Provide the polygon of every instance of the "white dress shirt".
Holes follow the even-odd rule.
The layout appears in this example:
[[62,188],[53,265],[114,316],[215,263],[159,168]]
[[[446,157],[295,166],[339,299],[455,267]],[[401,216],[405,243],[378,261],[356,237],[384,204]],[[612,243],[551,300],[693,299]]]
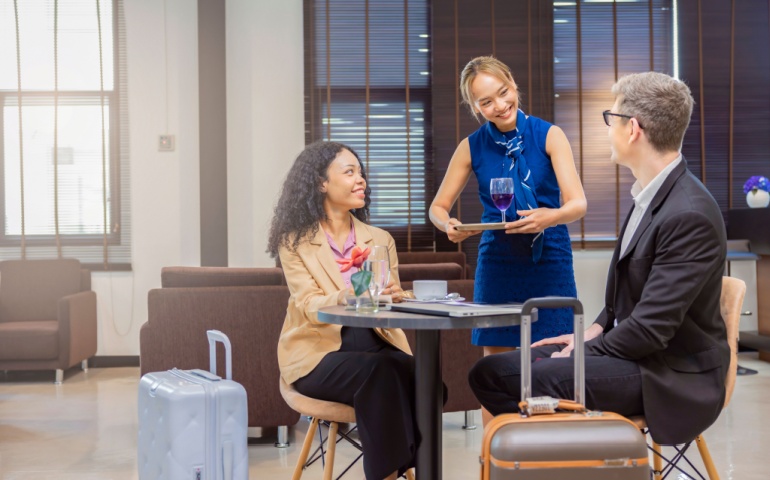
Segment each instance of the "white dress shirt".
[[620,255],[622,257],[626,250],[644,214],[663,183],[670,173],[683,159],[681,154],[660,172],[643,190],[638,180],[632,185],[631,194],[634,201],[634,208],[622,237]]

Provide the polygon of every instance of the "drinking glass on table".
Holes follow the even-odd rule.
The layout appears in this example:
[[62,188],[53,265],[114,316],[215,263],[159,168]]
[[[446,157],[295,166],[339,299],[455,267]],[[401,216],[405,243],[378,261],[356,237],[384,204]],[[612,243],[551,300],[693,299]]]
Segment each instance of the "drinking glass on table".
[[371,295],[372,303],[372,313],[378,311],[379,296],[388,285],[390,274],[390,262],[388,248],[385,246],[372,246],[368,258],[363,262],[362,269],[369,271],[373,274],[369,285],[369,291]]
[[509,177],[503,178],[492,178],[490,181],[490,193],[494,204],[502,212],[502,222],[506,222],[505,212],[511,205],[514,196],[513,179]]

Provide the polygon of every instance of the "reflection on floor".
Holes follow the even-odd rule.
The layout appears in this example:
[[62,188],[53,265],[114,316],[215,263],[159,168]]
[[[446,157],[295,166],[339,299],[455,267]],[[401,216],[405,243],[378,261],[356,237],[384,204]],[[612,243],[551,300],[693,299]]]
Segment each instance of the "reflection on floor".
[[[66,373],[63,386],[53,386],[53,372],[0,372],[0,480],[136,480],[137,393],[138,368],[91,369],[87,374],[74,369]],[[759,374],[739,377],[731,405],[722,414],[718,421],[705,435],[722,480],[766,479],[768,475],[764,462],[770,437],[770,364],[758,360],[755,353],[742,353],[739,358],[741,366],[758,370]],[[478,458],[483,430],[462,430],[463,413],[444,414],[443,459],[443,479],[478,479]],[[304,418],[291,432],[292,446],[284,449],[274,448],[275,432],[253,429],[252,434],[262,436],[249,449],[250,479],[290,479],[308,423]],[[351,460],[356,454],[352,447],[340,443],[338,450],[338,471],[342,470],[344,460]],[[363,477],[360,462],[344,478],[359,480]],[[320,465],[313,465],[304,478],[320,478]],[[476,422],[481,422],[478,410],[473,416]]]

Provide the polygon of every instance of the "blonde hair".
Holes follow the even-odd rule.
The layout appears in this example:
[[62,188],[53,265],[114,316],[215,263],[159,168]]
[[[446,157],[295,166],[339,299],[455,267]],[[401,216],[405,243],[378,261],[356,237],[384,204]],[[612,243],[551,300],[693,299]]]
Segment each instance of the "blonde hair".
[[469,61],[463,69],[460,75],[460,92],[462,97],[463,103],[467,104],[474,118],[479,121],[478,113],[474,108],[474,100],[471,93],[471,85],[473,81],[479,73],[485,73],[494,76],[515,89],[518,97],[518,90],[509,67],[499,60],[491,56],[479,56]]
[[689,87],[683,82],[663,73],[655,72],[646,72],[627,75],[618,80],[612,87],[612,93],[619,99],[618,113],[635,117],[642,127],[649,142],[657,152],[679,151],[692,114],[694,101]]

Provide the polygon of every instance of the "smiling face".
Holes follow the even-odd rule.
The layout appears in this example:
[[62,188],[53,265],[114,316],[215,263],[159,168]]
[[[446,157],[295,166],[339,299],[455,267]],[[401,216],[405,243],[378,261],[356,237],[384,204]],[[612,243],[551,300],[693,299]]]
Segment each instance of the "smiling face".
[[515,84],[507,82],[493,75],[483,72],[479,72],[470,85],[470,90],[473,100],[473,108],[487,120],[495,124],[499,131],[505,132],[513,130],[516,126],[516,119],[518,107],[518,92]]
[[366,182],[362,175],[362,170],[359,160],[348,149],[343,149],[330,164],[327,170],[327,178],[321,185],[321,191],[325,194],[324,203],[326,211],[330,209],[347,211],[364,207],[366,203]]

